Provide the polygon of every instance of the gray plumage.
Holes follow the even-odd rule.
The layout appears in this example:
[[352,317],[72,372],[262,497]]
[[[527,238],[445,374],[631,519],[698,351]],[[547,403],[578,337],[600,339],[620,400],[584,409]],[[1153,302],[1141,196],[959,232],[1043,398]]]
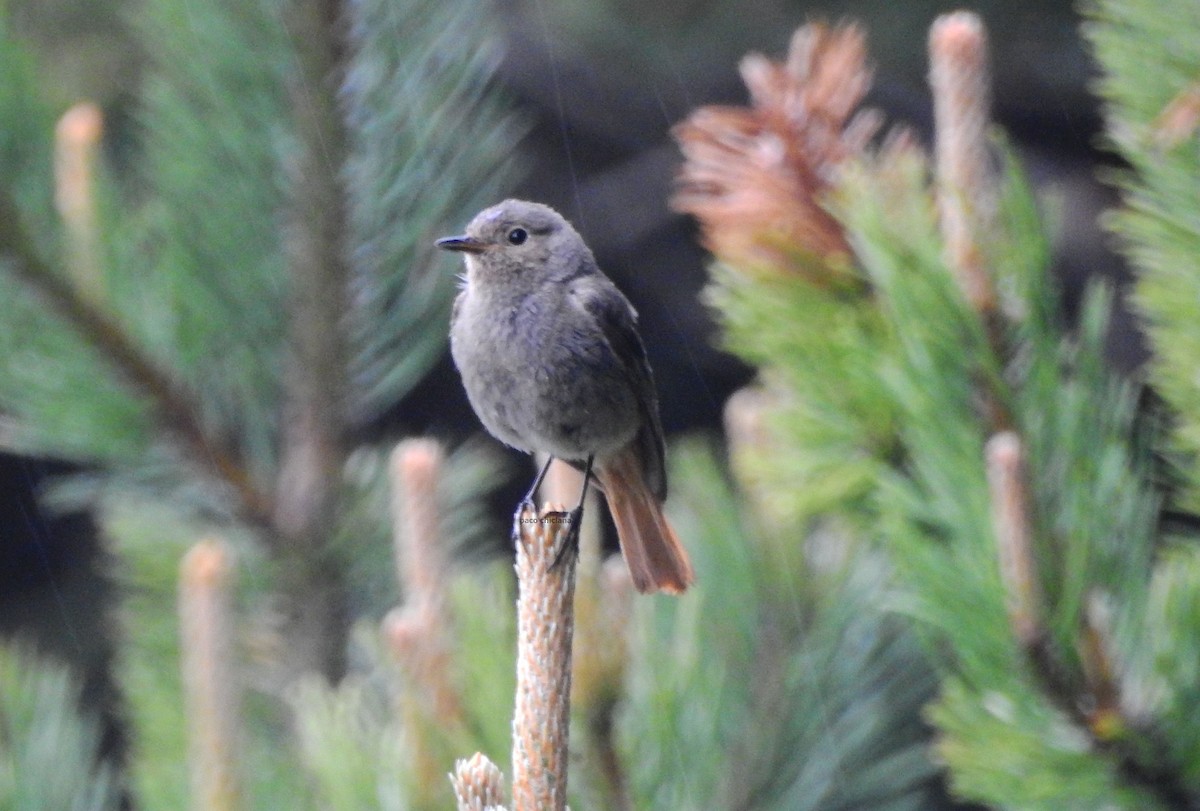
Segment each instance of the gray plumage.
[[[541,452],[592,471],[606,496],[635,586],[641,591],[683,592],[694,579],[689,557],[661,511],[667,492],[663,440],[654,381],[636,325],[636,312],[602,271],[577,231],[551,207],[509,199],[476,215],[463,235],[439,240],[437,246],[465,254],[466,273],[451,319],[451,351],[472,406],[487,430],[502,442],[526,452]],[[570,513],[576,533],[583,502]]]
[[[451,350],[473,408],[489,432],[506,444],[527,452],[542,452],[567,461],[581,462],[592,454],[602,460],[637,439],[647,483],[660,500],[666,497],[663,443],[653,378],[636,326],[636,312],[625,297],[599,268],[592,253],[575,229],[553,209],[537,203],[509,200],[483,211],[471,221],[464,236],[484,246],[476,253],[467,252],[467,272],[451,318]],[[514,228],[526,231],[524,242],[515,246],[507,240]]]

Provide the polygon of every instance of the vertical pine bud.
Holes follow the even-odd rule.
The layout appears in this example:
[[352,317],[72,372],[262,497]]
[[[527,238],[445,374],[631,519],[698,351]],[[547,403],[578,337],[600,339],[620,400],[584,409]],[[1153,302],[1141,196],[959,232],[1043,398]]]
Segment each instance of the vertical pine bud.
[[438,486],[444,461],[442,449],[436,441],[427,439],[411,439],[398,444],[391,455],[392,506],[394,551],[399,579],[409,603],[439,601],[444,589],[445,556],[440,544],[442,540]]
[[1006,594],[1010,622],[1020,643],[1028,649],[1038,646],[1042,639],[1042,599],[1033,552],[1029,500],[1024,480],[1023,455],[1019,438],[1012,432],[1004,432],[991,437],[986,447],[987,468],[994,530],[998,547],[1001,577]]
[[408,687],[416,691],[420,707],[420,714],[430,716],[433,721],[444,728],[462,722],[462,704],[451,674],[452,656],[446,640],[448,623],[445,618],[420,604],[395,608],[384,617],[382,628],[384,638],[408,682]]
[[405,604],[392,610],[384,619],[382,632],[399,668],[402,688],[397,695],[397,713],[402,717],[412,754],[411,769],[416,781],[416,790],[425,802],[433,802],[439,791],[444,767],[445,736],[462,725],[462,703],[453,678],[450,641],[452,632],[446,597],[447,560],[442,548],[441,509],[437,491],[445,457],[439,444],[431,439],[412,439],[397,444],[390,461],[392,492],[393,548],[398,577],[405,597]]
[[538,515],[528,511],[521,514],[521,537],[517,545],[518,621],[517,687],[513,726],[513,811],[562,811],[566,808],[572,640],[574,622],[573,605],[576,560],[570,552],[555,562],[569,525],[560,519],[561,511],[547,510]]
[[78,288],[90,298],[99,298],[103,283],[100,256],[101,246],[98,229],[96,205],[96,170],[103,127],[102,113],[97,105],[85,101],[72,107],[59,119],[56,129],[54,165],[55,187],[55,204],[64,223],[68,246],[68,267]]
[[233,643],[234,636],[231,588],[233,573],[232,553],[221,540],[209,539],[196,544],[182,559],[179,589],[179,612],[181,627],[181,653],[185,705],[188,725],[192,804],[195,811],[233,811],[241,806],[241,791],[238,771],[240,744],[238,722],[240,711],[239,684],[234,664]]
[[445,600],[447,561],[441,545],[440,506],[437,488],[445,458],[440,445],[433,440],[415,439],[399,443],[391,456],[393,523],[393,546],[399,579],[405,594],[405,605],[390,612],[384,623],[385,636],[412,686],[421,692],[423,709],[443,725],[461,721],[461,703],[450,674],[450,656],[448,638],[451,623]]
[[481,753],[477,753],[470,758],[456,761],[454,773],[450,777],[454,789],[458,811],[503,811],[503,776],[499,768]]
[[938,202],[947,262],[968,301],[981,314],[995,311],[997,302],[982,246],[982,240],[991,224],[995,206],[993,180],[990,176],[987,135],[990,119],[990,84],[986,35],[980,18],[973,13],[961,11],[939,17],[932,26],[929,39],[930,81],[934,101]]

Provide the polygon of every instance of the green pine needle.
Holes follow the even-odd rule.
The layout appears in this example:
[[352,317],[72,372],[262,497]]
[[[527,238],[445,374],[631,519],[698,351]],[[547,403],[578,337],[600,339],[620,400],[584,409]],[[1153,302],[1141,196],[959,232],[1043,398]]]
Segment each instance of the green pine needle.
[[119,807],[114,772],[100,762],[100,737],[96,720],[80,713],[78,687],[64,668],[39,659],[28,651],[18,648],[0,647],[0,806],[11,811],[45,811],[50,808],[65,811],[114,811]]

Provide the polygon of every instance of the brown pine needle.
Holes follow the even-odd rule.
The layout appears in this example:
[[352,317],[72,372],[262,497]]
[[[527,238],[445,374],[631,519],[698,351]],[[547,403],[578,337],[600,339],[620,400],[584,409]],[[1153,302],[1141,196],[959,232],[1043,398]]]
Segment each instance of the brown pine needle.
[[723,261],[740,269],[801,273],[816,283],[829,284],[849,269],[850,250],[841,226],[824,207],[824,198],[833,186],[839,165],[863,151],[880,126],[880,117],[872,111],[856,111],[870,86],[871,72],[866,64],[865,36],[859,27],[811,24],[794,33],[786,62],[773,62],[758,53],[746,56],[740,70],[751,97],[751,107],[708,106],[697,110],[673,131],[685,158],[672,206],[699,219],[705,246]]

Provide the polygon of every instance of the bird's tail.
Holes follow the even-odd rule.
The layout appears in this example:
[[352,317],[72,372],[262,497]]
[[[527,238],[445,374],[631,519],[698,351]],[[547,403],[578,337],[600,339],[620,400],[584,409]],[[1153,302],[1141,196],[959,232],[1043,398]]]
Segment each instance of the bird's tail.
[[635,586],[642,593],[660,592],[681,593],[694,581],[694,573],[687,553],[663,514],[661,503],[645,482],[640,461],[631,447],[597,467],[596,476],[606,496],[617,530],[620,545]]

